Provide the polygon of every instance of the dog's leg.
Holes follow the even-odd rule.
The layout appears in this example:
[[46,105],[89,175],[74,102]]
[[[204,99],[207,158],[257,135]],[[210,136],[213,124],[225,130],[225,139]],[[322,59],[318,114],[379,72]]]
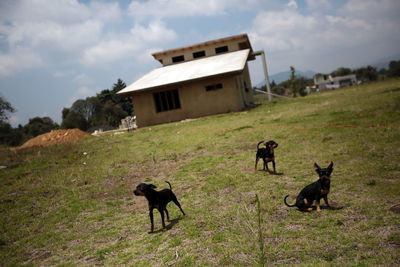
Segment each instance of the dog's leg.
[[330,207],[330,204],[329,206],[327,195],[326,195],[323,197],[325,202],[328,207]]
[[168,211],[165,206],[164,212],[165,211],[167,218],[168,223],[170,220],[169,216]]
[[270,174],[271,173],[268,167],[268,160],[266,159],[264,159],[264,163],[266,167],[267,168],[265,168],[268,173]]
[[317,198],[316,203],[317,212],[320,212],[321,211],[320,204],[320,199],[318,199]]
[[266,159],[264,157],[263,160],[263,170],[267,170],[265,169],[268,168]]
[[276,168],[274,158],[272,161],[273,169],[273,171],[276,175]]
[[255,172],[257,170],[257,166],[259,159],[259,157],[256,157],[255,166]]
[[152,233],[154,230],[154,225],[153,212],[153,208],[150,208],[149,213],[151,224],[151,229],[149,233]]
[[180,203],[179,202],[174,194],[171,195],[172,200],[178,207],[184,216],[186,216],[186,215],[182,208],[181,207]]
[[311,202],[310,204],[306,198],[304,200],[305,205],[304,209],[308,211],[312,211],[312,207],[309,206],[311,206]]
[[163,207],[161,207],[158,209],[161,216],[163,231],[166,231],[167,230],[165,225],[164,214]]

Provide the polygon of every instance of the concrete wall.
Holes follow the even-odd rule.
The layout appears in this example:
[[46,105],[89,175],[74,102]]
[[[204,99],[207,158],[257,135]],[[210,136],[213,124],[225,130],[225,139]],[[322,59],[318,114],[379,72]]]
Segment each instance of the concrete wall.
[[[141,127],[163,123],[182,120],[189,118],[195,118],[214,114],[223,113],[240,110],[253,103],[253,97],[250,78],[247,65],[242,73],[228,76],[206,79],[178,85],[171,87],[164,87],[159,89],[149,90],[132,94],[132,97],[136,118],[137,127]],[[181,107],[180,109],[170,110],[157,113],[154,101],[153,93],[163,91],[172,90],[178,89]],[[222,83],[223,88],[211,91],[206,91],[205,86]],[[245,81],[248,88],[245,88]]]
[[[194,52],[205,51],[205,57],[216,55],[215,48],[223,46],[228,46],[228,52],[232,52],[237,51],[241,49],[239,44],[244,42],[248,42],[248,40],[245,36],[241,38],[228,41],[224,42],[220,42],[213,44],[207,44],[206,46],[198,45],[189,48],[185,48],[177,51],[170,51],[165,54],[156,55],[156,59],[163,62],[161,63],[165,66],[173,64],[179,64],[171,62],[173,57],[184,55],[185,62],[187,61],[194,60],[193,55]],[[251,47],[246,47],[249,48]]]

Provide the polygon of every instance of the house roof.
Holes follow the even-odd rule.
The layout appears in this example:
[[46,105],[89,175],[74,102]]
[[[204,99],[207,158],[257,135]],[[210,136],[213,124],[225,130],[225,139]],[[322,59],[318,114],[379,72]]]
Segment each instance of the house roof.
[[241,50],[203,58],[177,64],[170,65],[154,69],[139,79],[122,90],[117,93],[119,94],[126,94],[139,91],[185,82],[226,74],[243,71],[244,68],[249,56],[250,49],[244,49],[246,50]]

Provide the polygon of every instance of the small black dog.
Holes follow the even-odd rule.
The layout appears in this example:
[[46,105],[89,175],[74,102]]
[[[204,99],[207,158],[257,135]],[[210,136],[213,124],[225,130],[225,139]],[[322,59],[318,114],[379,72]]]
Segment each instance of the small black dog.
[[[271,140],[267,142],[262,141],[257,144],[257,149],[255,165],[255,170],[257,170],[257,165],[260,158],[264,159],[263,160],[263,170],[265,170],[269,173],[271,173],[269,169],[268,168],[268,162],[272,162],[273,168],[273,172],[276,173],[275,162],[274,153],[274,149],[278,147],[278,144],[272,140]],[[259,148],[260,144],[265,144],[265,148]]]
[[149,213],[151,224],[151,229],[149,233],[152,233],[154,230],[153,209],[156,208],[160,212],[162,221],[163,231],[167,230],[164,220],[164,210],[167,216],[167,220],[169,221],[169,215],[166,207],[169,202],[173,201],[179,208],[185,217],[186,215],[182,209],[181,206],[172,190],[171,184],[167,181],[166,181],[169,185],[170,189],[164,189],[159,191],[155,191],[156,186],[152,184],[147,184],[143,183],[139,184],[133,192],[137,196],[145,196],[148,202],[149,208]]
[[304,211],[310,211],[312,210],[311,206],[314,200],[316,200],[316,204],[317,212],[321,212],[320,205],[320,199],[323,198],[327,206],[330,207],[327,196],[329,192],[330,188],[330,176],[333,170],[333,162],[326,168],[320,168],[316,162],[314,165],[319,176],[319,180],[315,182],[310,184],[301,190],[301,191],[297,197],[295,204],[289,205],[286,201],[288,195],[284,198],[284,202],[288,207],[292,207],[296,206],[299,210]]

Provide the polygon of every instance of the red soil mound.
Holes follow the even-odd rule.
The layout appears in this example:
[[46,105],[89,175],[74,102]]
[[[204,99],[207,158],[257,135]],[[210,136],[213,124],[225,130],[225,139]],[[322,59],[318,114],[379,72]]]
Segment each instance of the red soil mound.
[[22,149],[31,147],[40,146],[46,146],[56,144],[74,143],[75,142],[85,137],[91,136],[91,135],[78,129],[69,129],[65,130],[53,130],[50,132],[37,136],[36,137],[29,140],[24,144],[20,147],[17,149]]

